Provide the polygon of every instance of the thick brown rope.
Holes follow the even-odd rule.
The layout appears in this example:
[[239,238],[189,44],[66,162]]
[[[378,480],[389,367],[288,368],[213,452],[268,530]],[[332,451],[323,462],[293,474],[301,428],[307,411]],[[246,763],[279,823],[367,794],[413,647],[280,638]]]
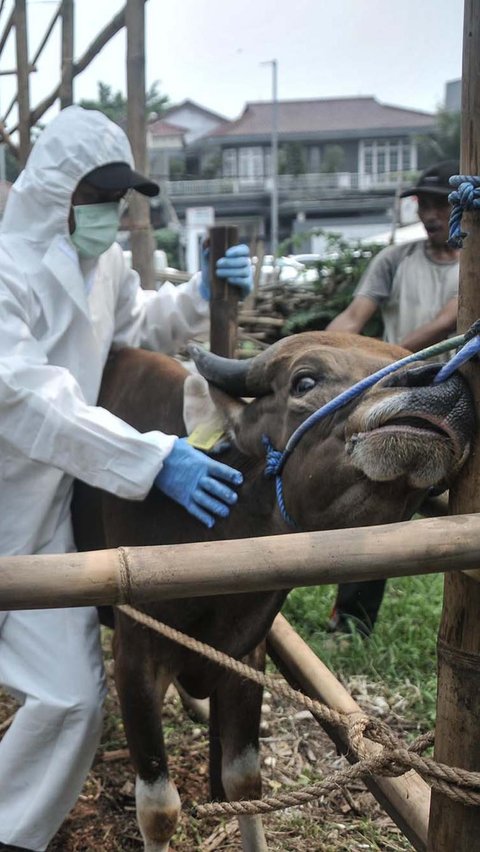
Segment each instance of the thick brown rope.
[[[343,729],[350,751],[361,759],[357,763],[333,774],[317,784],[305,787],[300,790],[256,800],[233,802],[211,803],[197,806],[194,810],[195,816],[234,815],[264,813],[306,803],[336,788],[373,775],[400,776],[413,769],[435,790],[464,805],[480,805],[480,774],[438,763],[431,758],[422,756],[422,752],[433,744],[434,737],[432,732],[420,736],[407,748],[403,747],[385,724],[360,712],[346,714],[338,712],[292,688],[287,684],[256,670],[216,649],[177,630],[128,605],[119,605],[118,610],[142,625],[230,670],[278,694],[307,709],[324,722]],[[377,755],[367,755],[366,738],[380,747]]]

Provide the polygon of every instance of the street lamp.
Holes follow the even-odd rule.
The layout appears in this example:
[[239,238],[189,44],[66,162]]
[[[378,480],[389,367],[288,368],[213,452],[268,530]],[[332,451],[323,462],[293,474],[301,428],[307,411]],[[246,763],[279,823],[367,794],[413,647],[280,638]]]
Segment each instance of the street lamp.
[[278,106],[277,83],[277,59],[261,62],[262,65],[271,65],[272,69],[272,116],[271,139],[271,245],[270,249],[274,259],[275,257],[278,245]]

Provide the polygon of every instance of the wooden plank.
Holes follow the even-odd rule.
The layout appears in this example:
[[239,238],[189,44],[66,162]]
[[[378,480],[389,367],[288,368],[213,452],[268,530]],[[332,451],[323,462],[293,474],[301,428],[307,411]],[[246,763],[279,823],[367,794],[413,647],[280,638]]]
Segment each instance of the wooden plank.
[[[128,133],[136,167],[143,175],[148,173],[146,142],[145,66],[145,15],[144,0],[128,0],[126,7],[127,49],[127,119]],[[154,256],[154,241],[150,218],[150,202],[146,196],[133,192],[129,201],[130,237],[132,256],[132,267],[138,271],[142,285],[146,289],[155,289]]]
[[[294,688],[300,687],[306,695],[319,700],[330,708],[345,714],[362,712],[360,707],[325,665],[293,629],[283,615],[277,615],[267,640],[268,651],[278,668]],[[417,773],[411,771],[398,778],[374,777],[365,781],[367,787],[417,850],[422,852],[426,849],[430,795],[430,788]],[[321,723],[340,751],[353,764],[359,758],[351,751],[341,730]],[[372,756],[378,751],[374,744],[365,739],[366,756]]]
[[[438,642],[438,688],[435,757],[441,762],[476,772],[480,771],[480,593],[480,584],[464,574],[445,577],[444,604]],[[462,85],[462,127],[461,174],[480,175],[480,18],[478,0],[466,0],[464,14],[463,66]],[[438,793],[433,793],[432,798],[428,852],[467,852],[479,848],[480,826],[480,807],[463,806]],[[461,227],[469,234],[460,253],[459,330],[464,330],[480,316],[480,213],[464,213]],[[480,512],[480,462],[479,441],[477,436],[469,459],[451,491],[451,512]],[[463,369],[476,403],[476,410],[480,411],[480,369],[476,363]]]
[[60,100],[61,109],[65,108],[73,103],[73,68],[74,46],[74,4],[73,0],[63,0],[61,8],[62,26],[61,67]]
[[211,351],[224,357],[234,357],[238,328],[238,313],[239,291],[237,287],[229,285],[225,279],[218,278],[216,274],[216,261],[224,256],[227,249],[238,243],[238,229],[233,226],[214,226],[209,229],[209,259],[211,288],[210,311],[210,345]]
[[29,85],[29,70],[26,9],[26,0],[15,0],[15,24],[16,46],[17,83],[18,97],[19,125],[20,142],[19,147],[19,162],[22,167],[26,164],[30,151],[31,144],[30,139],[30,108]]
[[480,514],[427,519],[389,525],[224,541],[158,546],[61,555],[11,556],[0,557],[0,610],[130,602],[134,605],[154,600],[278,589],[440,572],[474,568],[480,564]]

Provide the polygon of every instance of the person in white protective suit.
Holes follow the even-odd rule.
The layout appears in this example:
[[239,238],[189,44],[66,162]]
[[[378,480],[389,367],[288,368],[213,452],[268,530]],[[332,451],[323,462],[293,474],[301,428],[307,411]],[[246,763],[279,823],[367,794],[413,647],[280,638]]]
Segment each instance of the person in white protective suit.
[[[69,510],[74,477],[128,499],[143,499],[154,484],[209,526],[234,505],[240,473],[206,457],[177,437],[157,432],[141,434],[96,404],[104,364],[111,347],[138,346],[174,353],[189,338],[208,329],[209,276],[201,272],[179,287],[165,283],[158,292],[141,290],[137,273],[126,266],[120,246],[114,242],[119,222],[119,201],[130,188],[155,196],[158,186],[133,170],[131,149],[123,131],[102,114],[73,106],[62,111],[39,136],[25,168],[10,192],[0,233],[0,555],[60,553],[75,550]],[[44,850],[78,797],[100,737],[105,684],[96,608],[0,612],[0,682],[20,700],[20,708],[0,744],[0,849]],[[216,270],[247,293],[252,282],[248,248],[237,246],[227,252]]]

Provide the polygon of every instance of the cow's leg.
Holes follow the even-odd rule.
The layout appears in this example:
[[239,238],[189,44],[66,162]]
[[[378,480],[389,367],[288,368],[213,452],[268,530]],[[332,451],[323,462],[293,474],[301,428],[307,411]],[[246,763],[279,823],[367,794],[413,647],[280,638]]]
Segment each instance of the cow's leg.
[[120,643],[116,643],[115,677],[131,759],[136,772],[136,801],[137,819],[144,843],[144,852],[168,852],[170,839],[175,832],[180,811],[180,800],[176,787],[169,777],[161,719],[161,708],[172,676],[162,671],[155,673],[144,652],[136,653],[134,643],[125,644],[125,653]]
[[175,682],[175,686],[177,690],[183,706],[190,718],[194,721],[206,724],[208,723],[210,711],[208,698],[204,699],[197,699],[191,696],[181,685],[176,679]]
[[[243,680],[232,674],[226,674],[220,682],[212,699],[212,723],[216,726],[211,731],[211,736],[215,737],[217,725],[219,738],[216,748],[211,748],[211,759],[212,795],[218,794],[220,787],[217,780],[217,790],[213,785],[219,774],[219,768],[215,765],[217,760],[221,759],[221,784],[229,801],[240,800],[257,799],[261,797],[261,782],[259,748],[259,730],[263,689],[250,682]],[[260,815],[238,817],[242,841],[243,852],[265,852],[267,848],[264,832]],[[265,649],[263,645],[243,660],[255,668],[263,670],[265,663]]]

